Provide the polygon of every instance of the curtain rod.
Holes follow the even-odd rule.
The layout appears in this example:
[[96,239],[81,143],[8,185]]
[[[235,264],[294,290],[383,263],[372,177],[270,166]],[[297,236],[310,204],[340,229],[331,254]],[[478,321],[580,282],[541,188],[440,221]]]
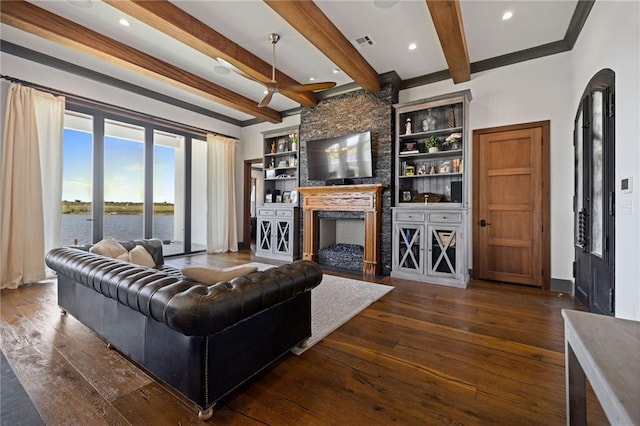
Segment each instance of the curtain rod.
[[122,107],[87,98],[45,86],[6,75],[0,73],[0,79],[30,87],[58,96],[64,96],[70,103],[81,106],[87,106],[103,110],[107,110],[109,112],[123,114],[131,118],[142,120],[150,120],[154,123],[179,130],[197,134],[197,135],[206,137],[206,134],[212,134],[238,140],[238,138],[218,132],[187,125],[163,118],[143,113]]

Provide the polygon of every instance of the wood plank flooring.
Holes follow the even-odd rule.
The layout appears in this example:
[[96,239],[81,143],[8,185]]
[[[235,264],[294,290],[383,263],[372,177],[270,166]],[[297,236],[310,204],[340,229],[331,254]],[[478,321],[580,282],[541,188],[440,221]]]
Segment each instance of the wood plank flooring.
[[[464,290],[384,277],[370,280],[396,288],[301,356],[288,355],[220,402],[209,424],[250,425],[383,425],[395,423],[405,425],[460,425],[501,424],[565,425],[563,321],[559,310],[563,308],[580,308],[571,296],[511,285],[474,281]],[[57,307],[55,282],[27,285],[17,290],[0,291],[0,346],[44,421],[50,425],[74,424],[91,425],[182,425],[199,423],[194,408],[115,351],[107,349],[104,342],[70,315],[61,316]],[[234,254],[200,255],[168,259],[167,263],[177,267],[191,265],[223,267],[254,261],[278,263],[252,256],[250,250]],[[592,391],[588,391],[588,424],[608,424]]]

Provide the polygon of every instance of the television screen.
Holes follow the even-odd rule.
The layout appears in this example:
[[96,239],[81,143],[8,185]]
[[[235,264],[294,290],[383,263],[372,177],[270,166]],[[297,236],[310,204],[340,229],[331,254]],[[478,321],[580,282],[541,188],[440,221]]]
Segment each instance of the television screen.
[[313,180],[349,179],[354,178],[372,177],[371,132],[365,132],[337,137],[307,141],[307,155],[308,179]]

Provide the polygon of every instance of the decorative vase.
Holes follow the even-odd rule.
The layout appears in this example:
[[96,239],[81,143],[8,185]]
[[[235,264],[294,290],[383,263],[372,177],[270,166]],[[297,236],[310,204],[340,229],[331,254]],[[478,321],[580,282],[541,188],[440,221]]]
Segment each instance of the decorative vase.
[[429,153],[434,153],[439,152],[439,148],[437,147],[431,147],[427,149]]
[[451,148],[449,149],[454,150],[459,150],[460,148],[460,146],[459,141],[454,141],[456,142],[452,142],[450,146]]
[[423,131],[427,131],[436,130],[436,119],[431,113],[431,109],[427,109],[427,115],[423,121],[422,122],[422,129]]

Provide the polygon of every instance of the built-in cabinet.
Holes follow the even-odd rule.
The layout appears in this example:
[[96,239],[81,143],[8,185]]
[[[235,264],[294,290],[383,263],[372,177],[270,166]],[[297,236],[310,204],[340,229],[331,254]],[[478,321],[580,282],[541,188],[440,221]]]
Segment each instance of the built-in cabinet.
[[264,181],[263,206],[257,208],[256,256],[266,257],[283,260],[294,260],[299,257],[298,242],[299,216],[297,188],[299,183],[299,158],[298,143],[299,131],[298,127],[291,127],[263,133],[263,167]]
[[277,207],[262,207],[258,209],[256,244],[256,255],[258,256],[284,260],[294,260],[298,258],[298,243],[297,230],[299,227],[299,213],[297,207]]
[[396,277],[465,288],[469,278],[468,267],[468,202],[467,198],[468,174],[465,170],[470,143],[467,122],[468,103],[471,98],[469,90],[444,96],[396,105],[395,168],[394,205],[393,209],[392,276]]

